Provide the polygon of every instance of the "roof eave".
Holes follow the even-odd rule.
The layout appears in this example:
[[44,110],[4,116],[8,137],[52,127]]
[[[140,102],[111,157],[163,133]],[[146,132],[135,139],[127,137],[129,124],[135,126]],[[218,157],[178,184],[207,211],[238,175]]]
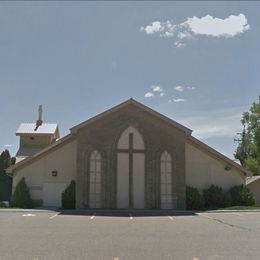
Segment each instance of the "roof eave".
[[16,133],[16,136],[24,136],[39,135],[55,135],[55,132],[51,133],[41,133],[33,132],[31,133]]
[[31,156],[30,156],[23,160],[7,168],[6,170],[8,174],[14,174],[14,171],[18,169],[20,167],[25,166],[23,165],[29,163],[34,159],[35,159],[39,156],[58,146],[62,144],[72,138],[74,136],[71,134],[69,134],[65,136],[47,147],[43,149],[37,153]]
[[213,154],[220,159],[226,161],[227,163],[228,164],[234,167],[245,174],[245,176],[252,176],[253,174],[253,173],[242,166],[233,161],[229,158],[217,151],[211,147],[204,143],[192,136],[191,137],[190,135],[189,140],[193,142],[199,146]]

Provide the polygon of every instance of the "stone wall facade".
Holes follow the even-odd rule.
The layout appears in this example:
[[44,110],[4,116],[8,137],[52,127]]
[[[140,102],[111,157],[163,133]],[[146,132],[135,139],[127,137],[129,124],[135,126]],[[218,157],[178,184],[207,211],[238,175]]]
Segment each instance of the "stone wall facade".
[[165,150],[169,152],[173,159],[172,167],[173,169],[173,188],[173,209],[185,209],[185,150],[186,134],[169,123],[130,103],[129,105],[82,128],[76,133],[77,145],[77,165],[76,188],[76,208],[89,208],[88,193],[89,195],[89,157],[92,151],[97,150],[102,154],[102,208],[113,209],[117,208],[117,149],[117,142],[122,133],[127,127],[132,126],[136,128],[142,135],[145,143],[145,209],[160,209],[160,159],[161,155]]

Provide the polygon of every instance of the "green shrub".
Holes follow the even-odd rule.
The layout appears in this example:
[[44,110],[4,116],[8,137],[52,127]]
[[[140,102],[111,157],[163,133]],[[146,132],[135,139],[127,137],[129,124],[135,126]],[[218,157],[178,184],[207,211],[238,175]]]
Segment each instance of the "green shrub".
[[198,189],[193,187],[187,186],[186,189],[186,209],[200,209],[204,207],[204,199],[202,195],[198,190]]
[[24,176],[19,182],[16,187],[13,195],[11,199],[11,205],[12,207],[27,208],[31,208],[32,204],[29,189],[25,181],[25,180]]
[[7,206],[4,202],[0,201],[0,208],[7,208]]
[[252,193],[250,192],[249,188],[243,185],[239,185],[241,186],[235,186],[230,189],[229,192],[231,196],[232,200],[232,205],[237,206],[251,206],[255,204],[254,198]]
[[223,202],[223,206],[220,207],[228,207],[233,205],[232,197],[231,196],[229,192],[224,192]]
[[203,195],[205,202],[205,206],[208,208],[215,208],[226,207],[232,205],[232,200],[230,194],[223,191],[224,190],[220,187],[215,185],[211,185],[208,189],[204,190]]
[[75,209],[75,182],[73,179],[68,187],[67,185],[67,187],[62,194],[62,208],[67,209]]

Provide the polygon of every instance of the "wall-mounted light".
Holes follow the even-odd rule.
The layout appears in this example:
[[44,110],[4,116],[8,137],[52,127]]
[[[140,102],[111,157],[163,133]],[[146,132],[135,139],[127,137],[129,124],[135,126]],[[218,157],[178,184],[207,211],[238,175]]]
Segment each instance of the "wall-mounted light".
[[231,169],[232,168],[228,165],[226,165],[224,169],[227,171],[230,171]]
[[53,177],[56,177],[58,175],[58,171],[56,170],[54,170],[51,172]]

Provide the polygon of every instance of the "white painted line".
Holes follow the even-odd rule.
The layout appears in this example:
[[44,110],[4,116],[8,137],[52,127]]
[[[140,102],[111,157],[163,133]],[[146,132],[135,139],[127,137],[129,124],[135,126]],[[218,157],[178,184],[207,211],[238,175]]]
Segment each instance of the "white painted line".
[[239,213],[235,212],[234,212],[231,214],[243,217],[243,215]]
[[133,220],[133,218],[132,214],[129,214],[130,218],[130,220]]
[[202,217],[204,217],[210,219],[215,219],[205,214],[199,213],[196,214]]
[[114,260],[119,260],[119,257],[114,257]]
[[175,219],[171,216],[167,215],[167,216],[170,220],[174,220]]
[[30,217],[37,216],[34,214],[24,214],[21,216],[28,217],[26,216]]
[[191,259],[196,260],[201,260],[197,257],[194,257]]
[[90,218],[92,221],[95,217],[96,213],[94,213]]
[[58,214],[56,214],[50,217],[48,218],[51,219],[52,219],[58,216]]

